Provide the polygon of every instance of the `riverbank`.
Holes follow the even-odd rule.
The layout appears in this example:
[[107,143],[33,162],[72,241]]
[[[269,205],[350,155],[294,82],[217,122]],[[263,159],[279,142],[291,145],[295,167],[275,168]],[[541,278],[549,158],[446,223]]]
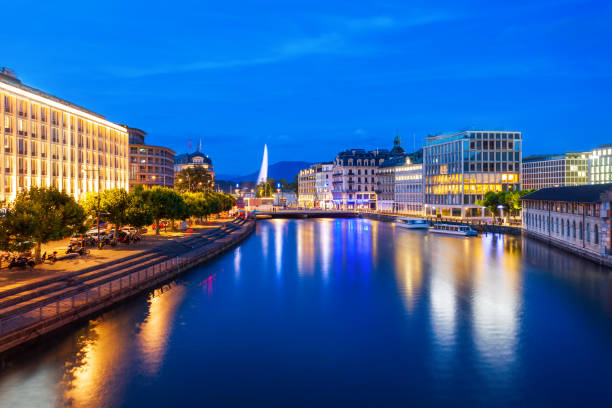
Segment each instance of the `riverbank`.
[[173,278],[192,267],[202,263],[224,252],[239,243],[251,234],[255,227],[255,222],[236,219],[217,228],[180,241],[170,242],[156,248],[121,258],[112,263],[89,267],[77,271],[52,275],[29,284],[5,289],[0,292],[0,355],[18,347],[39,340],[45,335],[66,326],[85,319],[130,297],[140,293]]

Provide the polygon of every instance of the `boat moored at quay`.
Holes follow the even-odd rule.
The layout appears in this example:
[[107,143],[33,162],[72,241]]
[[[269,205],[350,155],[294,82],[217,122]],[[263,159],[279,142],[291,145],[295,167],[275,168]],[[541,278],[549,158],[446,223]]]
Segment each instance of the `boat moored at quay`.
[[428,221],[423,219],[415,218],[403,217],[399,217],[401,218],[397,218],[395,222],[397,226],[408,229],[429,229],[430,225]]
[[477,236],[478,232],[472,229],[470,226],[464,225],[444,224],[438,223],[433,226],[429,231],[433,233],[443,234],[450,235],[468,237],[473,236]]

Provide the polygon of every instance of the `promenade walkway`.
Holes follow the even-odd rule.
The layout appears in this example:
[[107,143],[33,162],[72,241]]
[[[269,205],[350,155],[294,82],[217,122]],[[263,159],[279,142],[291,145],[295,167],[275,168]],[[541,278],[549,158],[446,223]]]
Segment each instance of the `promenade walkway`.
[[[33,268],[20,268],[8,269],[5,264],[0,271],[0,299],[6,291],[13,293],[22,288],[28,288],[51,279],[60,280],[73,274],[95,268],[101,269],[111,265],[115,265],[120,261],[127,259],[132,259],[153,250],[160,250],[164,247],[167,252],[177,252],[170,250],[172,246],[178,244],[180,249],[181,242],[217,229],[233,219],[229,218],[220,218],[203,225],[193,225],[194,233],[175,232],[169,231],[156,236],[154,232],[145,233],[141,241],[128,245],[119,243],[116,247],[105,246],[101,249],[91,248],[89,255],[79,256],[68,259],[63,259],[53,263],[45,263],[37,265]],[[51,253],[56,250],[59,256],[63,255],[68,246],[69,238],[61,241],[56,241],[43,246],[42,252]]]
[[186,270],[222,253],[247,237],[254,230],[255,222],[237,219],[220,219],[216,223],[198,228],[196,233],[173,235],[167,239],[154,238],[158,244],[152,243],[148,247],[127,251],[100,250],[84,262],[64,265],[62,269],[46,270],[40,269],[11,275],[5,278],[0,289],[0,354],[18,345],[35,339],[58,328],[79,320],[175,276]]

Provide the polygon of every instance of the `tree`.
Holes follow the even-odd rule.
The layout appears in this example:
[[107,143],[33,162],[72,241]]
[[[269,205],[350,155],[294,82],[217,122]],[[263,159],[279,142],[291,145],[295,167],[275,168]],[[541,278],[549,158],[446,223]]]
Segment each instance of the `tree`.
[[142,185],[136,185],[128,195],[128,203],[125,215],[128,224],[136,228],[141,228],[152,223],[153,221],[153,215],[150,206],[147,205],[146,198],[146,191]]
[[276,187],[276,183],[274,179],[270,178],[269,178],[264,182],[260,183],[257,187],[256,194],[257,197],[271,197]]
[[209,192],[213,191],[213,179],[211,173],[201,166],[195,166],[186,168],[175,174],[175,189],[181,192]]
[[157,186],[146,191],[146,200],[147,204],[151,210],[151,213],[157,227],[156,234],[159,235],[159,226],[160,220],[166,218],[172,220],[188,218],[188,213],[186,205],[180,195],[172,189]]
[[14,201],[10,206],[2,222],[2,226],[5,230],[0,237],[3,246],[8,249],[23,251],[35,247],[35,261],[40,263],[41,245],[49,242],[66,238],[75,233],[82,233],[86,231],[86,215],[84,209],[70,196],[53,187],[49,188],[42,188],[34,187],[29,190],[19,193]]
[[185,203],[183,199],[179,194],[172,190],[171,189],[168,197],[170,202],[168,217],[171,221],[172,225],[172,229],[175,230],[175,220],[183,220],[189,217],[190,215],[188,208]]
[[182,196],[190,216],[202,219],[203,217],[207,216],[207,201],[203,193],[191,193],[187,192],[182,194]]
[[129,203],[128,194],[126,190],[121,188],[115,188],[96,192],[90,192],[86,194],[81,203],[86,212],[93,217],[97,217],[98,211],[105,216],[108,221],[114,225],[115,233],[113,238],[116,243],[118,232],[120,227],[128,223],[128,218],[126,214]]
[[475,203],[478,205],[486,208],[490,212],[492,217],[492,221],[495,222],[495,218],[498,212],[498,207],[500,204],[500,195],[493,191],[489,191],[484,195],[483,200],[479,200]]

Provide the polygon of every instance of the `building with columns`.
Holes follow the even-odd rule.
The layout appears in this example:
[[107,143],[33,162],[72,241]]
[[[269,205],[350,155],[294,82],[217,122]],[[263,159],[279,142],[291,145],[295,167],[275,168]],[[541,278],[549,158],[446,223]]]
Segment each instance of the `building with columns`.
[[612,266],[611,230],[612,212],[612,184],[596,184],[577,186],[543,188],[526,195],[522,199],[523,210],[522,214],[524,230],[530,235],[575,253]]
[[85,192],[114,188],[129,188],[129,157],[128,134],[126,127],[109,121],[103,116],[24,84],[8,68],[1,68],[0,73],[0,136],[3,147],[0,151],[0,201],[13,200],[17,193],[35,186],[46,187],[55,187],[79,199]]

